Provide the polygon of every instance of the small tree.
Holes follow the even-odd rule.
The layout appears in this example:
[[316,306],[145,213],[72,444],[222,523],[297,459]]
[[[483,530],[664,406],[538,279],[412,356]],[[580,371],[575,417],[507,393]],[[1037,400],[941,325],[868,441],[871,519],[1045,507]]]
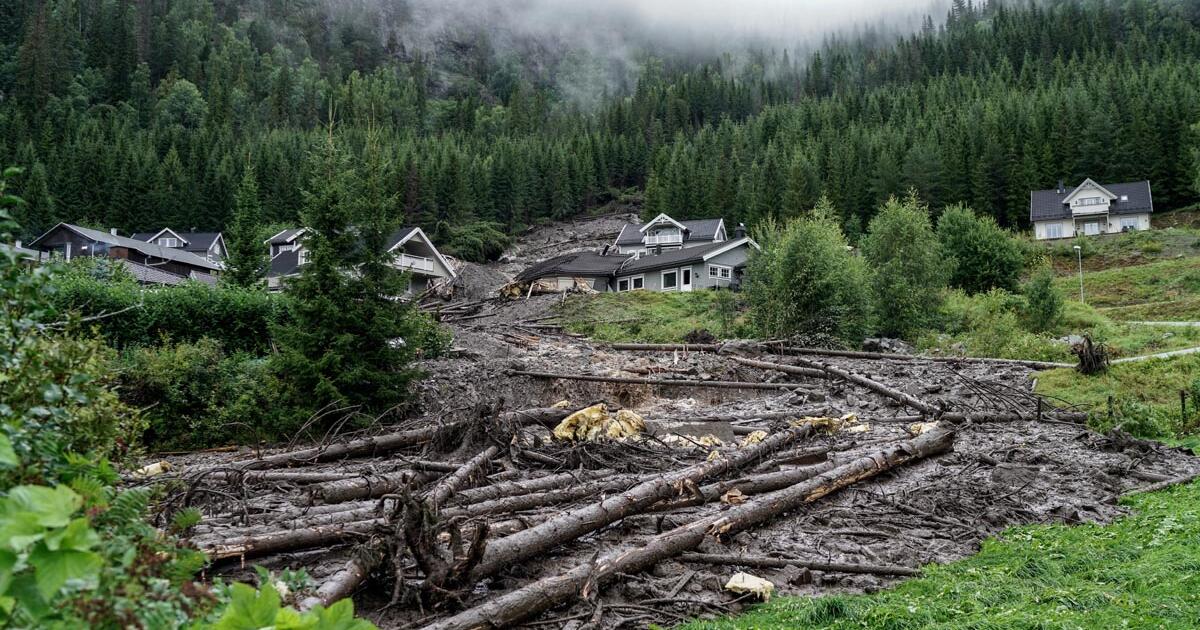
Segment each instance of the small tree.
[[258,285],[264,277],[268,262],[266,249],[262,242],[261,226],[262,214],[254,168],[248,166],[236,192],[234,212],[228,232],[228,252],[225,277],[229,282],[242,287],[252,287]]
[[763,335],[778,337],[800,334],[829,334],[849,343],[857,343],[865,336],[869,312],[869,274],[863,260],[851,252],[843,235],[833,219],[820,212],[809,217],[793,219],[784,227],[771,220],[766,220],[754,236],[764,249],[752,255],[747,273],[749,279],[747,291],[751,319]]
[[1062,318],[1064,307],[1064,301],[1062,296],[1053,285],[1053,271],[1048,267],[1044,267],[1036,272],[1024,288],[1027,305],[1026,314],[1027,324],[1033,331],[1042,332],[1052,330],[1058,326]]
[[927,207],[911,192],[902,202],[892,197],[871,221],[862,244],[864,256],[874,269],[875,312],[880,333],[888,335],[909,336],[930,324],[939,311],[953,263],[945,254],[931,224]]
[[946,253],[956,261],[950,279],[951,284],[973,294],[984,292],[994,288],[1016,290],[1023,266],[1024,258],[1020,243],[998,225],[992,217],[978,215],[968,207],[958,205],[946,208],[937,222],[937,236]]

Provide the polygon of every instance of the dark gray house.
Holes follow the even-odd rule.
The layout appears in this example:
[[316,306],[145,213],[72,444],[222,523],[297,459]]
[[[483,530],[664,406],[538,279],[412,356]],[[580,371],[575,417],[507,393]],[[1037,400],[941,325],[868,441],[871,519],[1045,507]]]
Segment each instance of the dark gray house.
[[[80,257],[102,257],[118,259],[144,284],[177,284],[190,279],[212,284],[223,269],[221,264],[176,247],[165,247],[156,243],[117,235],[115,229],[107,232],[64,223],[60,223],[30,243],[27,247],[47,253],[51,256],[69,260]],[[171,280],[167,282],[158,281],[164,279]]]
[[162,247],[181,249],[217,263],[222,262],[226,256],[226,247],[221,232],[179,232],[166,227],[156,232],[146,232],[134,233],[131,238],[156,244]]
[[1061,181],[1056,189],[1032,191],[1030,201],[1030,219],[1033,224],[1035,239],[1040,240],[1066,238],[1151,229],[1151,216],[1153,212],[1153,200],[1149,181],[1131,182],[1101,185],[1089,178],[1075,188],[1067,188]]
[[517,283],[537,283],[539,291],[568,291],[583,287],[602,292],[618,292],[640,290],[688,292],[703,289],[740,288],[750,251],[759,247],[752,239],[741,235],[733,240],[716,242],[688,247],[676,247],[661,252],[657,249],[633,254],[602,255],[591,252],[578,252],[555,257],[538,263],[521,272],[515,279]]
[[[409,295],[424,292],[432,283],[452,281],[456,276],[452,266],[420,228],[414,227],[404,227],[395,231],[388,239],[388,251],[392,256],[392,266],[400,270],[410,272]],[[307,263],[307,251],[304,247],[305,228],[291,228],[278,233],[265,241],[271,256],[267,278],[269,290],[281,290],[286,280],[299,274],[303,265]]]

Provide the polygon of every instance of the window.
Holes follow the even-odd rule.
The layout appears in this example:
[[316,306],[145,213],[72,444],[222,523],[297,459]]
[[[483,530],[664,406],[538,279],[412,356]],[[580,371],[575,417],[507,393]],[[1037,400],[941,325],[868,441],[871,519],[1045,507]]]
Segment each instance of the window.
[[1089,222],[1084,224],[1084,235],[1098,235],[1100,232],[1100,224],[1095,222]]
[[635,276],[633,277],[619,278],[617,284],[617,292],[623,292],[633,290],[640,290],[644,288],[644,276]]
[[644,289],[644,276],[637,276],[631,279],[632,285],[632,290],[637,290]]
[[1079,206],[1101,205],[1107,203],[1106,199],[1098,197],[1089,197],[1087,198],[1080,198],[1075,200],[1074,205]]
[[665,290],[678,288],[678,272],[674,270],[662,272],[662,289]]
[[727,280],[731,279],[731,268],[726,266],[718,265],[708,265],[708,277],[720,280]]
[[630,282],[628,278],[618,279],[617,291],[620,292],[628,291]]
[[1122,218],[1120,221],[1120,229],[1123,231],[1127,231],[1134,230],[1138,229],[1138,223],[1139,223],[1137,218]]
[[158,239],[158,244],[163,247],[174,248],[179,246],[179,240],[173,237],[165,237]]
[[1127,202],[1129,199],[1128,195],[1121,195],[1120,197],[1120,201],[1125,202]]
[[1046,225],[1045,230],[1045,238],[1062,238],[1063,236],[1061,223],[1051,223]]
[[305,265],[308,261],[308,254],[307,250],[301,249],[298,254],[298,265]]

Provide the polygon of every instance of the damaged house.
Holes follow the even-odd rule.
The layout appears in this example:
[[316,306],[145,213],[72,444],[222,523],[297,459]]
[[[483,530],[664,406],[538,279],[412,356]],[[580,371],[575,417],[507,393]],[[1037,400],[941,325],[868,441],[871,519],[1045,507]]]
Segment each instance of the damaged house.
[[598,253],[588,251],[565,254],[538,263],[521,272],[505,290],[509,295],[570,291],[621,292],[639,290],[687,292],[704,289],[737,289],[741,286],[750,250],[760,247],[746,235],[744,227],[739,226],[732,240],[726,239],[722,220],[677,222],[663,214],[640,228],[628,223],[623,229],[614,247]]

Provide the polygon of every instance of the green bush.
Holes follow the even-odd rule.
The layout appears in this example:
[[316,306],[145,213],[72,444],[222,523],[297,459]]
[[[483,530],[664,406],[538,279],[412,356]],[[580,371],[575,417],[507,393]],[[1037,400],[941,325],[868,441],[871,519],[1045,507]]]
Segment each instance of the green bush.
[[872,267],[877,327],[882,335],[910,337],[934,323],[954,262],[948,258],[930,223],[928,208],[911,193],[903,202],[892,197],[870,222],[862,246],[864,256]]
[[839,227],[831,218],[819,212],[810,217],[794,219],[782,226],[768,220],[754,235],[762,250],[752,254],[747,272],[748,281],[746,291],[752,321],[763,336],[772,337],[819,334],[832,335],[851,344],[859,343],[867,332],[870,309],[870,277],[864,261],[852,253]]
[[198,282],[156,290],[144,290],[128,276],[112,270],[112,262],[102,259],[79,259],[70,265],[68,271],[53,280],[52,302],[60,310],[77,312],[86,317],[97,318],[91,322],[109,343],[119,348],[154,343],[164,337],[174,341],[195,341],[206,337],[216,339],[228,350],[264,353],[270,348],[270,325],[287,319],[286,299],[263,291],[223,285],[212,287]]
[[1052,270],[1047,267],[1038,271],[1024,287],[1024,293],[1026,300],[1025,318],[1031,330],[1042,332],[1054,330],[1061,324],[1064,307],[1064,301],[1062,296],[1053,286],[1054,276]]
[[950,284],[973,294],[996,288],[1015,290],[1024,264],[1025,254],[1019,241],[999,226],[992,217],[976,215],[974,211],[964,206],[959,205],[946,208],[937,222],[937,235],[946,254],[954,258],[955,263],[950,278]]

